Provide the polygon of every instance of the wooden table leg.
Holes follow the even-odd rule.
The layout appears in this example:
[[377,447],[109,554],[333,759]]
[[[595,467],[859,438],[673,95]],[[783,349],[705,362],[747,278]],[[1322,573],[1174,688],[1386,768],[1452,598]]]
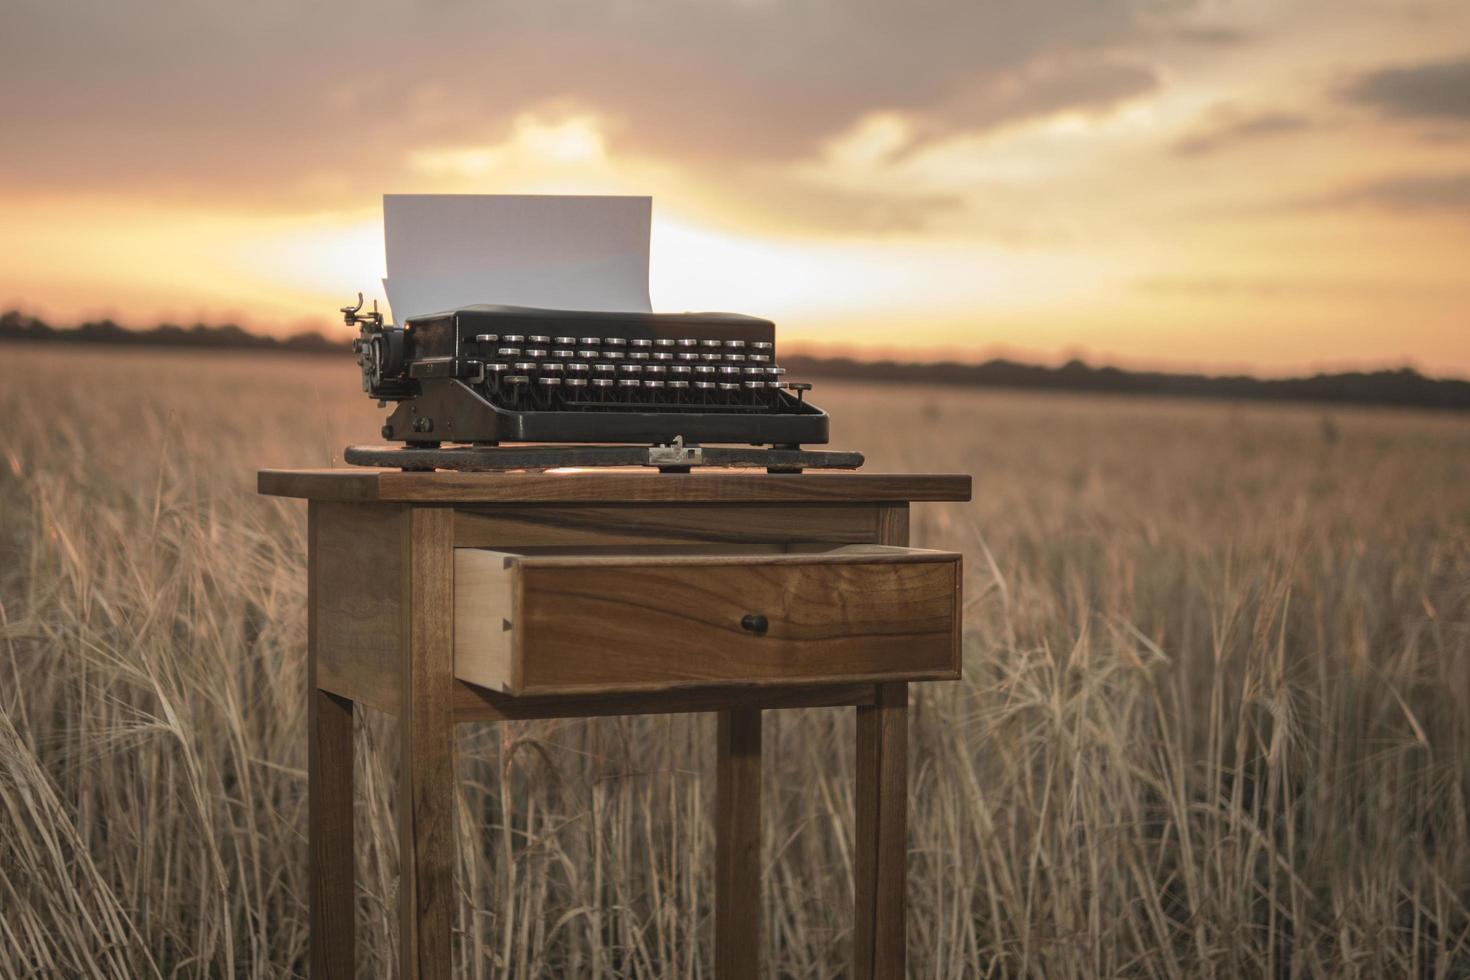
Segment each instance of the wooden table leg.
[[351,980],[355,975],[355,942],[354,743],[353,739],[354,701],[319,689],[318,676],[320,577],[320,505],[313,500],[308,507],[308,621],[307,675],[309,948],[310,976],[316,979]]
[[312,683],[308,697],[308,866],[310,905],[310,960],[312,977],[350,980],[355,974],[355,907],[353,777],[353,701],[317,689]]
[[853,975],[858,980],[902,980],[906,967],[905,881],[906,877],[907,741],[907,683],[879,684],[875,705],[857,707],[856,792],[855,914]]
[[452,700],[453,684],[453,511],[447,508],[413,507],[405,517],[409,554],[407,582],[407,634],[403,652],[399,820],[400,842],[400,979],[405,980],[447,980],[451,973],[452,918],[455,896],[453,884],[455,779]]
[[760,926],[761,862],[761,714],[759,709],[740,709],[719,712],[716,808],[715,813],[716,834],[715,977],[719,980],[753,980],[758,976],[761,950]]

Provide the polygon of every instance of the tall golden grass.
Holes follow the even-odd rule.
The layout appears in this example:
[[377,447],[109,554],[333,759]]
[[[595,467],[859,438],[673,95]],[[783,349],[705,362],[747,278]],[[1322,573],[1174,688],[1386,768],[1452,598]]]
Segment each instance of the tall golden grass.
[[[909,926],[912,976],[1467,976],[1470,966],[1470,425],[1458,416],[820,385],[818,403],[834,412],[837,443],[868,451],[870,469],[973,472],[974,503],[915,508],[915,543],[964,550],[967,565],[966,680],[915,687],[911,737]],[[304,508],[253,495],[255,467],[330,464],[347,442],[372,440],[378,421],[345,360],[0,348],[0,975],[280,977],[305,971]],[[712,719],[680,716],[466,727],[460,743],[458,967],[466,977],[710,977]],[[842,976],[851,928],[852,713],[821,709],[768,716],[763,956],[773,977]],[[360,727],[358,907],[361,968],[369,975],[392,975],[396,861],[392,721],[370,714]]]

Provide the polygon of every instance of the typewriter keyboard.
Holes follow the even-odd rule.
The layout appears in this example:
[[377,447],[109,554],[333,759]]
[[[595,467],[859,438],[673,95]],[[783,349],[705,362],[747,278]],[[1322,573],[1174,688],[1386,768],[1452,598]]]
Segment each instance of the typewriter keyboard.
[[810,385],[785,381],[785,370],[775,363],[772,342],[683,338],[630,339],[611,336],[553,336],[485,333],[473,336],[473,347],[482,370],[476,386],[495,403],[515,411],[577,411],[581,410],[778,412],[791,403],[787,391],[801,398]]

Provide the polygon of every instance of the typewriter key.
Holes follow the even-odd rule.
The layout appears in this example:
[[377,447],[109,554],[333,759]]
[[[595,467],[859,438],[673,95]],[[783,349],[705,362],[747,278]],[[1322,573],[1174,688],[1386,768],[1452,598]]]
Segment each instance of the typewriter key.
[[767,373],[772,376],[779,377],[786,374],[786,369],[778,366],[773,366],[767,369]]
[[521,356],[522,352],[520,348],[502,347],[497,350],[497,355],[501,357],[511,358]]
[[627,340],[624,338],[610,337],[604,339],[603,344],[604,346],[613,347],[627,347]]
[[487,376],[493,376],[497,378],[501,376],[507,369],[507,365],[503,363],[491,362],[484,365]]
[[747,367],[743,369],[743,373],[747,376],[756,377],[762,376],[766,374],[766,369],[759,367]]
[[721,355],[714,353],[705,353],[700,356],[702,361],[710,363],[718,362],[722,360]]
[[554,343],[560,346],[572,346],[576,344],[576,338],[570,337],[554,337]]
[[589,365],[584,362],[569,362],[566,366],[567,372],[582,373],[589,371]]
[[624,388],[635,388],[640,387],[641,383],[639,379],[633,378],[622,378],[617,381],[617,386]]
[[554,387],[562,385],[562,379],[558,377],[549,377],[543,376],[538,379],[539,384],[546,387]]
[[661,389],[665,386],[665,382],[661,380],[644,380],[643,383],[644,387],[650,389]]
[[625,363],[619,366],[622,374],[629,375],[634,375],[642,373],[643,369],[642,365],[635,363]]
[[637,349],[649,349],[652,345],[652,341],[647,339],[635,338],[629,342],[631,347]]
[[682,352],[677,355],[681,361],[690,362],[694,362],[699,360],[701,356],[697,353],[689,352]]
[[669,380],[666,384],[668,389],[687,389],[690,383],[686,380]]
[[741,340],[729,340],[725,341],[725,348],[742,350],[747,346],[745,341]]
[[614,384],[614,380],[609,378],[595,378],[591,380],[591,385],[596,388],[611,388]]
[[646,375],[663,375],[668,370],[665,366],[657,364],[650,364],[645,366],[642,372]]
[[699,365],[694,367],[694,373],[703,376],[713,375],[716,369],[712,366],[706,365]]
[[731,383],[721,382],[718,386],[720,390],[733,391],[738,390],[740,386],[738,383]]
[[646,351],[639,351],[635,350],[630,352],[628,356],[630,360],[643,361],[649,360],[650,354]]
[[720,348],[722,345],[722,341],[715,339],[705,339],[700,342],[700,345],[705,348],[714,349]]
[[705,390],[713,390],[716,386],[714,382],[702,381],[697,381],[693,383],[696,389]]
[[718,368],[719,374],[725,377],[730,377],[737,376],[741,373],[741,369],[739,367],[731,366],[723,366]]
[[771,359],[769,355],[757,354],[752,354],[747,357],[748,361],[752,363],[769,363]]
[[529,384],[530,378],[524,375],[509,375],[504,379],[505,383],[514,387],[519,386],[523,386]]
[[739,363],[743,362],[747,359],[744,354],[724,354],[724,360],[728,363]]
[[662,351],[657,351],[652,354],[652,359],[656,361],[661,361],[665,362],[673,360],[674,354]]
[[588,383],[587,379],[574,377],[563,380],[566,387],[577,388],[586,387]]
[[745,388],[750,390],[763,389],[766,387],[766,382],[758,380],[747,380],[742,383]]
[[773,344],[770,342],[754,342],[750,345],[753,350],[760,352],[765,352],[770,353],[773,349]]
[[522,371],[526,372],[535,371],[538,366],[535,362],[516,362],[513,366],[516,371]]
[[547,345],[551,343],[551,338],[547,336],[533,335],[528,338],[529,343],[543,345]]
[[492,344],[498,342],[500,336],[493,334],[479,334],[474,336],[474,341],[483,344]]
[[540,368],[542,372],[560,373],[563,369],[563,365],[559,362],[545,361],[540,364]]
[[578,342],[580,345],[589,347],[601,345],[601,338],[595,337],[581,337]]
[[507,343],[514,344],[519,344],[523,343],[525,339],[524,335],[502,335],[501,340]]
[[676,342],[674,338],[664,338],[656,338],[653,342],[654,346],[661,348],[667,348],[675,346]]
[[614,373],[616,369],[614,365],[606,363],[597,363],[592,365],[592,372],[597,375],[610,375]]
[[606,359],[611,360],[621,360],[625,358],[625,352],[618,350],[610,350],[603,353],[601,356]]
[[570,349],[554,349],[549,352],[552,357],[562,360],[571,360],[575,355],[574,351]]
[[678,346],[682,348],[693,348],[698,346],[698,340],[693,338],[678,339]]
[[585,360],[596,360],[599,356],[599,352],[592,349],[580,349],[576,352],[576,356]]
[[680,364],[670,366],[669,370],[670,374],[688,376],[692,371],[690,365]]
[[527,349],[525,352],[525,356],[533,358],[544,358],[548,352],[544,349]]

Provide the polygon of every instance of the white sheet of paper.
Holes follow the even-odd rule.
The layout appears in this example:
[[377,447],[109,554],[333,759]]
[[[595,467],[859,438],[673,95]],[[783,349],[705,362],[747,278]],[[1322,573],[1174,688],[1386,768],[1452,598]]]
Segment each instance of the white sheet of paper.
[[385,195],[383,202],[387,275],[384,286],[395,322],[401,325],[409,318],[475,304],[499,304],[575,310],[651,312],[648,289],[651,198],[628,196],[473,195]]

